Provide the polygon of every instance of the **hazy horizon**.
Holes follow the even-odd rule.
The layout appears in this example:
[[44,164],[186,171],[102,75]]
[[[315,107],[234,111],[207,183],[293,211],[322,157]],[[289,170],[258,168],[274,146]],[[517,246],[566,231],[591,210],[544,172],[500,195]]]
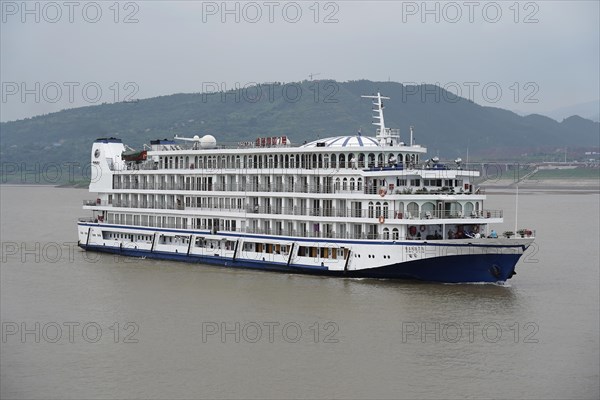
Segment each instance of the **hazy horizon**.
[[484,106],[498,107],[521,113],[547,115],[555,110],[599,100],[600,40],[599,3],[583,1],[565,2],[367,2],[363,1],[311,2],[135,2],[117,3],[73,2],[70,6],[60,3],[2,1],[1,48],[0,66],[2,86],[1,121],[10,121],[82,106],[182,93],[196,93],[215,83],[226,88],[276,81],[291,82],[313,79],[393,81],[406,84],[436,84]]

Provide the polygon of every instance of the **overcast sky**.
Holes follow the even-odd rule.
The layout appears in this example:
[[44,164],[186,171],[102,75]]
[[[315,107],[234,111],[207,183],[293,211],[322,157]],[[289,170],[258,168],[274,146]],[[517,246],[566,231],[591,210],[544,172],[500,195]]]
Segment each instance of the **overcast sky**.
[[480,104],[496,106],[527,113],[542,112],[599,99],[600,10],[598,1],[471,2],[349,1],[319,2],[310,1],[230,2],[172,1],[94,2],[36,2],[2,1],[1,46],[0,62],[2,87],[1,120],[8,121],[73,107],[131,98],[145,98],[176,93],[199,92],[212,82],[224,82],[229,89],[237,82],[243,86],[255,82],[290,82],[308,79],[310,73],[319,73],[314,79],[354,80],[358,79],[385,80],[407,83],[437,83]]

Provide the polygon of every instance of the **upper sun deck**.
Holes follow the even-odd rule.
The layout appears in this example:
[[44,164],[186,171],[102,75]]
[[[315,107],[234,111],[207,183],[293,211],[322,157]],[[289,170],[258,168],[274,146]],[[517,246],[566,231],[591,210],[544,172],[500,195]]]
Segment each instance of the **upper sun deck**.
[[171,156],[180,155],[184,152],[193,156],[205,154],[264,154],[276,151],[282,154],[297,153],[333,153],[370,152],[406,154],[418,155],[426,153],[426,148],[414,142],[413,129],[411,125],[408,143],[400,140],[400,129],[392,129],[385,126],[383,99],[390,99],[379,94],[361,97],[372,99],[374,125],[378,127],[375,137],[363,136],[359,130],[357,134],[337,136],[315,140],[295,147],[286,136],[260,137],[253,141],[242,141],[235,144],[222,144],[218,145],[215,137],[211,135],[197,136],[189,138],[175,136],[173,140],[156,140],[151,142],[151,156]]
[[[427,149],[418,144],[408,145],[402,142],[390,144],[386,143],[381,143],[374,137],[358,135],[338,136],[315,140],[301,145],[293,144],[285,136],[275,137],[258,138],[254,141],[246,141],[235,143],[218,143],[210,134],[202,137],[187,138],[175,137],[173,141],[168,139],[152,141],[148,155],[161,156],[180,155],[184,153],[189,155],[218,154],[222,153],[229,154],[256,154],[271,153],[275,151],[283,153],[305,153],[350,152],[354,151],[363,152],[367,151],[380,152],[405,152],[425,154]],[[207,147],[207,137],[211,139]]]

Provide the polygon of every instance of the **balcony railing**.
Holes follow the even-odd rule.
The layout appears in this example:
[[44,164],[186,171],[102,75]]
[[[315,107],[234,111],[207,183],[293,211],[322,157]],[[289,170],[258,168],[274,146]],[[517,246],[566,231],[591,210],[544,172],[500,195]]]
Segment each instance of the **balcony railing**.
[[[352,208],[341,208],[337,207],[325,208],[302,207],[296,206],[291,207],[267,205],[248,205],[242,208],[199,205],[186,205],[173,203],[155,202],[136,202],[116,200],[112,202],[113,207],[154,209],[208,211],[222,213],[233,213],[255,215],[278,215],[301,216],[346,218],[361,218],[374,219],[377,223],[382,216],[384,220],[391,219],[421,220],[460,219],[480,219],[503,218],[503,210],[483,210],[467,212],[461,211],[446,211],[436,210],[414,211],[397,211],[390,208],[381,207],[365,208],[360,209]],[[92,205],[97,205],[96,202],[87,201]]]
[[179,183],[116,183],[112,188],[116,190],[168,190],[198,193],[211,192],[251,192],[284,193],[329,194],[364,194],[385,196],[390,195],[448,195],[485,194],[484,190],[479,188],[465,191],[462,187],[430,187],[426,188],[419,186],[404,186],[389,188],[366,186],[362,183],[360,185],[349,183],[345,185],[332,183],[331,184],[313,185],[297,183],[293,184],[261,184],[245,183],[215,184],[198,187],[194,185]]
[[97,200],[83,200],[83,206],[108,206],[112,205],[112,204],[105,200],[95,199]]

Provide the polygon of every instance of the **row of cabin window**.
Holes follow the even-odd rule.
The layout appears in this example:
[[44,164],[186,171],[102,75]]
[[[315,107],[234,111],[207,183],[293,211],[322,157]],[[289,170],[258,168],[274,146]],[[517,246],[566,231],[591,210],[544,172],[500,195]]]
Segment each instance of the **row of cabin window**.
[[[193,188],[196,190],[213,190],[213,184],[211,178],[202,177],[204,178],[197,177],[197,185],[190,185],[190,180],[194,178],[187,177],[184,184],[182,176],[178,179],[183,181],[175,183],[175,176],[169,176],[167,181],[167,176],[157,177],[156,183],[151,175],[147,183],[143,176],[141,186],[137,176],[134,181],[129,182],[128,176],[122,176],[115,175],[113,182],[113,188],[137,188],[164,189],[181,187],[181,189],[190,190]],[[334,184],[335,190],[363,190],[363,178],[342,178],[336,177]],[[453,179],[423,179],[423,186],[428,187],[462,187],[463,180]],[[245,190],[249,187],[259,186],[258,177],[255,177],[247,183],[244,179],[236,184],[230,184],[231,190]],[[396,187],[405,187],[409,184],[415,187],[421,187],[421,178],[408,179],[404,178],[396,178]],[[287,184],[288,186],[301,185],[309,186],[307,182],[299,182],[292,177],[287,177],[286,182],[276,182],[266,181],[267,185]],[[223,190],[225,186],[225,177],[221,177],[221,181],[219,185],[219,190]]]
[[257,242],[253,242],[245,241],[243,247],[243,251],[272,254],[288,254],[288,247],[287,245],[267,243],[266,244]]
[[385,154],[365,153],[351,153],[347,154],[325,154],[267,155],[241,156],[160,156],[159,169],[195,169],[228,168],[253,168],[257,169],[268,168],[297,168],[306,169],[329,168],[357,168],[393,166],[401,164],[413,164],[419,162],[419,154],[389,153]]
[[114,232],[108,232],[106,235],[105,239],[125,239],[131,241],[151,241],[153,236],[149,235],[144,235],[130,234]]
[[298,256],[303,257],[322,258],[326,258],[335,259],[340,258],[345,259],[347,254],[348,249],[341,247],[329,247],[325,246],[321,247],[311,246],[298,246]]

